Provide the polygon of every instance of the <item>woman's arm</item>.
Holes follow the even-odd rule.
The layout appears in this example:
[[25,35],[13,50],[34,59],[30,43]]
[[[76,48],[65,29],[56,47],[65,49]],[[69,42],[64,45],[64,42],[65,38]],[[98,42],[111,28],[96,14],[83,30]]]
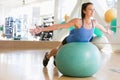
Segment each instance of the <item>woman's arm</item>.
[[54,24],[54,25],[43,28],[41,28],[37,26],[35,27],[37,28],[31,29],[30,28],[30,33],[33,34],[37,34],[44,31],[49,31],[56,30],[64,28],[70,28],[68,27],[73,26],[78,27],[78,24],[79,22],[77,18],[76,18],[74,19],[73,19],[67,23],[63,24]]
[[113,34],[113,30],[112,32],[108,27],[107,29],[101,25],[95,20],[94,19],[95,27],[97,27],[98,28],[105,33],[109,34],[109,35]]

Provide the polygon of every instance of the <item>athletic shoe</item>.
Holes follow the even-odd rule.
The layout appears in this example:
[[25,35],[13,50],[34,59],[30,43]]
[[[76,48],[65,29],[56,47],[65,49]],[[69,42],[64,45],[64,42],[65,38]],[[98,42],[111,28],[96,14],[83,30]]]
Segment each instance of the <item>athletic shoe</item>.
[[46,52],[46,53],[43,60],[43,66],[46,67],[49,61],[48,57],[47,59],[48,52]]

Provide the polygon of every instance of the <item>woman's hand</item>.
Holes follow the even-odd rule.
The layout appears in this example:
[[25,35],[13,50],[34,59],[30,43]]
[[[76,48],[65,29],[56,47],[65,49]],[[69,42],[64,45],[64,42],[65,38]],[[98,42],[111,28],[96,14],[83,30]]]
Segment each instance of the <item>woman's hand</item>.
[[29,29],[29,32],[32,34],[30,35],[35,35],[34,29]]
[[112,35],[113,35],[114,32],[112,30],[108,29],[107,30],[107,34]]
[[37,26],[35,28],[31,29],[29,29],[29,32],[33,35],[37,34],[41,32],[42,32],[42,28],[41,28]]

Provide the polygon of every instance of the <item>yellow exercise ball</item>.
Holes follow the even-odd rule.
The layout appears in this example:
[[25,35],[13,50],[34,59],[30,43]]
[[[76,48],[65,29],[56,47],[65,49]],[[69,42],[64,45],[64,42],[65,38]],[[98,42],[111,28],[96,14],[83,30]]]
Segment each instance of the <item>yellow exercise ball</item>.
[[66,13],[64,17],[66,23],[67,21],[69,18],[69,17]]
[[105,21],[109,23],[110,22],[115,18],[116,18],[116,9],[112,8],[110,9],[109,9],[105,12],[104,17],[105,17]]

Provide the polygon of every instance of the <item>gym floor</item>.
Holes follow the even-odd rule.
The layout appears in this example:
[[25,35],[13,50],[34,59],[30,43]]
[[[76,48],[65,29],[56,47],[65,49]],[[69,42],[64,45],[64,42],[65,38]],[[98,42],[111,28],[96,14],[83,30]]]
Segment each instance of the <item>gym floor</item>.
[[120,53],[101,53],[101,54],[103,57],[102,62],[103,62],[99,71],[91,77],[84,78],[80,78],[68,77],[62,75],[53,64],[53,58],[51,58],[49,63],[47,67],[45,68],[43,67],[42,62],[44,56],[46,51],[50,51],[48,50],[0,50],[0,80],[120,80],[120,63],[119,65],[120,57]]

